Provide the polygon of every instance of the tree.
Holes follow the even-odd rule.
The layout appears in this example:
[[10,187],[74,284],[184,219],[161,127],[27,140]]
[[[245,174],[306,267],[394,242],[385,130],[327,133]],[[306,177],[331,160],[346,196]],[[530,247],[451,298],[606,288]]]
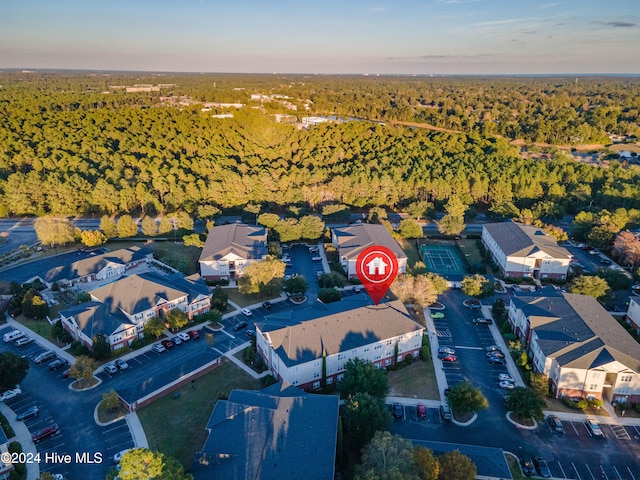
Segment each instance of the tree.
[[186,235],[182,237],[185,246],[194,246],[198,248],[203,248],[205,243],[202,239],[200,235],[201,234],[195,233],[187,235]]
[[108,238],[101,231],[97,230],[82,230],[80,233],[80,240],[85,246],[90,248],[102,245],[107,242]]
[[244,210],[247,212],[252,213],[255,217],[256,221],[256,225],[257,223],[258,214],[259,214],[261,209],[261,205],[259,204],[252,204],[250,203],[245,206]]
[[165,318],[166,322],[171,330],[176,330],[186,326],[189,320],[187,314],[180,309],[176,307],[168,311]]
[[92,338],[91,357],[99,361],[110,358],[111,356],[111,348],[106,335],[102,333],[98,333]]
[[640,240],[633,233],[628,230],[626,230],[619,233],[616,237],[614,243],[614,249],[618,254],[622,261],[627,264],[636,266],[640,264]]
[[543,409],[547,406],[545,400],[536,391],[531,388],[523,387],[516,387],[507,394],[506,399],[507,408],[515,413],[519,418],[526,419],[530,419],[534,418],[538,420],[544,419]]
[[378,431],[363,450],[360,464],[356,467],[355,480],[368,480],[372,479],[383,480],[417,480],[421,479],[414,455],[413,447],[411,442],[391,433]]
[[244,267],[244,275],[238,280],[239,292],[243,294],[248,294],[259,293],[262,295],[273,294],[279,291],[279,281],[284,277],[285,265],[282,261],[272,257],[268,257],[264,260],[253,262]]
[[462,454],[457,450],[453,450],[445,453],[439,457],[440,469],[438,480],[475,480],[477,473],[477,469],[474,463],[466,456]]
[[275,227],[276,224],[280,221],[280,217],[276,214],[270,213],[263,213],[258,216],[258,224],[259,224],[271,229]]
[[185,212],[176,212],[167,216],[172,225],[175,229],[179,229],[192,231],[194,227],[194,222],[191,216]]
[[437,292],[433,283],[429,277],[425,275],[418,275],[414,276],[406,274],[396,277],[391,286],[392,292],[404,303],[413,303],[419,307],[429,306],[437,300]]
[[307,215],[302,217],[299,221],[299,225],[301,238],[303,238],[311,240],[315,240],[321,237],[323,233],[325,228],[325,224],[321,219],[316,216],[311,215]]
[[120,406],[120,397],[114,389],[111,390],[102,394],[102,399],[103,405],[108,411],[112,411],[116,409]]
[[38,293],[35,289],[31,288],[25,293],[22,303],[22,312],[27,317],[37,319],[43,319],[47,317],[49,313],[49,307],[47,303]]
[[470,412],[474,412],[488,407],[488,402],[479,389],[474,387],[470,382],[466,381],[457,384],[451,388],[447,398],[447,402],[454,411],[462,414]]
[[166,327],[162,319],[156,316],[147,321],[144,327],[144,333],[145,337],[153,337],[158,338],[162,335],[166,328]]
[[287,218],[278,221],[276,225],[273,228],[278,234],[281,242],[287,242],[297,240],[302,237],[302,230],[299,221],[295,219],[291,218]]
[[359,392],[347,398],[344,405],[343,422],[346,438],[349,445],[358,449],[365,445],[372,439],[376,432],[385,430],[391,419],[391,415],[382,398],[375,397],[365,392]]
[[571,282],[568,287],[568,291],[571,293],[591,296],[600,301],[604,301],[608,296],[610,291],[609,286],[604,279],[596,276],[584,275],[580,275]]
[[158,231],[158,225],[154,219],[147,215],[142,218],[141,223],[141,230],[144,236],[153,236],[157,235]]
[[143,448],[139,448],[130,450],[124,454],[120,462],[121,467],[119,475],[121,480],[130,480],[149,479],[162,478],[163,462],[162,454]]
[[596,276],[604,279],[611,290],[625,290],[630,289],[633,284],[633,279],[627,276],[626,272],[609,268],[601,268],[596,271]]
[[444,235],[455,236],[459,235],[465,229],[464,218],[450,215],[445,215],[438,223],[438,231]]
[[375,367],[373,363],[364,361],[358,358],[348,360],[345,366],[344,376],[337,386],[343,397],[362,392],[368,393],[377,398],[384,399],[387,395],[389,390],[387,377],[383,370]]
[[448,283],[446,279],[439,275],[435,273],[431,272],[427,272],[424,276],[431,281],[435,290],[438,295],[448,290]]
[[405,219],[400,222],[398,232],[400,236],[406,239],[421,238],[425,235],[420,224],[416,220],[412,219]]
[[432,450],[418,445],[414,447],[413,452],[414,459],[417,465],[422,480],[437,480],[441,469],[439,461],[435,456]]
[[336,287],[341,288],[345,286],[346,282],[346,278],[338,272],[332,271],[331,272],[322,274],[318,279],[318,286],[321,288],[329,288]]
[[481,298],[487,297],[493,294],[495,289],[492,283],[488,279],[481,275],[475,274],[476,275],[464,277],[461,283],[462,292],[466,295]]
[[430,207],[429,203],[425,201],[416,201],[406,206],[406,210],[410,217],[416,219],[416,220],[424,217]]
[[284,286],[286,289],[286,291],[294,295],[303,295],[306,293],[308,286],[306,279],[302,276],[296,275],[284,281]]
[[217,310],[221,312],[225,312],[228,307],[228,295],[222,287],[218,286],[214,290],[211,299],[211,308]]
[[82,355],[77,357],[74,363],[69,370],[69,376],[78,380],[79,385],[85,384],[88,380],[92,378],[97,366],[96,360],[84,355]]
[[320,288],[318,292],[318,300],[326,304],[336,302],[341,300],[341,295],[340,291],[334,288]]
[[74,242],[74,229],[70,220],[66,218],[54,217],[38,217],[33,224],[39,241],[48,246],[63,245]]
[[531,389],[537,393],[542,399],[549,394],[549,379],[547,375],[543,373],[531,373],[529,381]]
[[117,237],[120,238],[135,237],[138,233],[138,226],[130,215],[122,215],[117,222]]
[[100,225],[100,229],[104,235],[108,238],[114,238],[118,236],[117,224],[114,218],[106,215],[101,217]]
[[27,358],[23,358],[11,352],[2,352],[0,355],[0,392],[14,388],[26,377],[29,367],[29,362]]

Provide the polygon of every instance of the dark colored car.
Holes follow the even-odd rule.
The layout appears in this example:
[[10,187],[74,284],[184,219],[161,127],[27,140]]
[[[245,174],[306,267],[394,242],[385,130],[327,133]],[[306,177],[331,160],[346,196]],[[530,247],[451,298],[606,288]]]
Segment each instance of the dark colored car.
[[238,331],[242,329],[247,327],[247,322],[241,321],[233,327],[234,332],[235,331]]
[[65,360],[59,359],[57,359],[48,364],[49,371],[53,371],[57,370],[61,368],[64,368],[68,366],[68,362]]
[[198,339],[200,336],[199,332],[196,330],[191,330],[187,332],[191,339]]
[[505,358],[505,355],[500,351],[490,351],[492,352],[487,352],[486,355],[488,357]]
[[418,404],[417,407],[417,415],[418,417],[423,419],[427,418],[427,409],[425,405],[423,404]]
[[535,474],[535,470],[532,459],[531,458],[525,457],[520,460],[520,463],[522,468],[522,472],[527,476],[531,476]]
[[392,409],[393,414],[394,418],[398,419],[402,419],[404,416],[404,410],[401,404],[397,403],[394,403]]
[[494,356],[487,357],[490,364],[495,364],[504,365],[506,362],[504,358],[502,358]]
[[491,319],[485,318],[474,318],[473,321],[474,325],[489,325],[493,323]]
[[246,336],[250,338],[254,337],[255,335],[255,331],[253,330],[247,330],[245,333]]
[[560,419],[555,415],[550,415],[547,417],[547,421],[549,425],[552,430],[558,433],[564,433],[564,431],[562,423]]
[[59,431],[57,424],[54,424],[43,428],[32,434],[32,439],[34,443],[38,443],[43,440],[57,434]]
[[545,478],[551,478],[551,473],[546,462],[543,458],[539,457],[534,457],[533,462],[534,466],[539,476]]
[[173,341],[169,340],[162,340],[161,343],[166,349],[169,349],[174,347],[175,345]]
[[497,345],[491,345],[487,347],[485,347],[485,352],[497,351],[501,351],[501,347],[500,347]]
[[262,303],[262,307],[266,309],[270,309],[272,306],[271,302],[267,301],[266,301]]
[[40,412],[40,410],[38,406],[33,406],[29,408],[18,414],[16,418],[19,421],[23,421],[30,418],[37,416]]
[[66,369],[62,374],[62,377],[65,378],[65,379],[70,377],[70,369]]

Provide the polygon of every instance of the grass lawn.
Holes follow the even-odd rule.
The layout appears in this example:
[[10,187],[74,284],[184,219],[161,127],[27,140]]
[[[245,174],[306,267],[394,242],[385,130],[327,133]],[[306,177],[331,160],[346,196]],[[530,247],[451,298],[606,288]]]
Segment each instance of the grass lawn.
[[21,315],[14,319],[29,329],[60,347],[64,347],[66,344],[59,342],[56,338],[52,336],[52,326],[45,320],[39,320],[29,319]]
[[523,476],[517,461],[513,455],[505,455],[510,470],[513,478],[513,480],[524,480],[526,477]]
[[390,396],[399,396],[411,398],[429,399],[438,400],[440,399],[434,368],[432,362],[415,361],[413,364],[398,371],[389,371],[388,376],[390,391]]
[[[253,390],[262,388],[263,380],[255,380],[231,363],[227,362],[215,370],[197,379],[194,384],[195,389],[189,384],[171,393],[138,411],[139,416],[147,437],[150,449],[159,451],[177,458],[186,468],[190,468],[192,455],[202,447],[207,436],[205,427],[219,395],[228,395],[233,388]],[[173,398],[176,393],[180,394],[180,398]]]
[[188,247],[182,244],[167,241],[165,242],[153,242],[147,246],[154,252],[154,257],[160,261],[174,268],[187,275],[193,274],[199,272],[198,264],[198,260],[201,253],[202,249],[191,246]]
[[420,257],[419,253],[415,245],[411,240],[403,239],[398,239],[402,249],[408,257],[407,264],[410,268],[414,266],[416,262],[423,260]]
[[476,265],[482,263],[483,259],[477,246],[476,243],[477,240],[473,239],[468,239],[462,238],[459,242],[460,249],[470,265]]
[[257,303],[261,303],[266,300],[272,300],[275,298],[279,298],[278,296],[274,297],[262,297],[258,294],[240,294],[237,288],[224,288],[225,293],[227,293],[229,301],[231,301],[241,307],[246,307]]
[[104,407],[104,402],[100,402],[98,409],[98,417],[99,421],[105,423],[124,417],[129,411],[121,405],[117,408],[109,410]]

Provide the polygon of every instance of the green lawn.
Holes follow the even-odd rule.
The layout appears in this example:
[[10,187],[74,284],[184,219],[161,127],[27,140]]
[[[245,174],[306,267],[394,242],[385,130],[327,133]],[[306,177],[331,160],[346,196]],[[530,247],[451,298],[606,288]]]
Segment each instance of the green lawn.
[[237,304],[238,306],[243,307],[249,306],[258,303],[260,303],[266,300],[273,300],[273,298],[279,298],[277,297],[262,297],[258,294],[240,294],[237,288],[224,288],[224,290],[227,294],[229,300]]
[[440,397],[434,370],[433,363],[430,361],[425,362],[416,360],[413,364],[398,371],[389,371],[388,376],[390,391],[390,396],[398,396],[411,398],[415,398],[439,400]]
[[[52,326],[45,320],[39,320],[29,319],[21,315],[14,319],[29,329],[34,332],[55,344],[63,348],[65,344],[60,342],[54,337],[52,335]],[[50,318],[53,318],[58,315],[52,311],[50,314]]]
[[[221,367],[195,380],[194,388],[189,384],[171,393],[138,411],[139,416],[146,434],[150,449],[159,451],[177,458],[186,468],[190,468],[192,455],[202,447],[207,436],[205,427],[219,395],[228,395],[233,388],[255,390],[262,388],[262,380],[255,380],[231,363],[224,363]],[[180,394],[180,398],[173,398],[176,393]]]
[[470,265],[476,265],[482,263],[483,259],[477,246],[476,243],[477,240],[473,239],[466,239],[462,238],[459,242],[460,249]]
[[156,241],[148,245],[154,253],[154,258],[174,268],[187,275],[193,274],[199,272],[199,267],[198,262],[202,249],[191,246],[188,247],[182,244],[178,244],[169,241],[161,242]]
[[407,264],[408,268],[414,267],[415,263],[422,260],[414,242],[410,240],[402,239],[398,239],[402,249],[408,257]]

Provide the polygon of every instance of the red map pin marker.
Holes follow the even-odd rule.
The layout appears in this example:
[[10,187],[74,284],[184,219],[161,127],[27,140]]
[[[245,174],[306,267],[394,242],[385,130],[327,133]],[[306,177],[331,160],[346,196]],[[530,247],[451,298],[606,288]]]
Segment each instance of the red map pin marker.
[[358,256],[356,263],[356,272],[363,285],[376,305],[378,305],[384,296],[397,275],[399,269],[397,259],[394,253],[388,248],[381,246],[371,246],[362,251]]

